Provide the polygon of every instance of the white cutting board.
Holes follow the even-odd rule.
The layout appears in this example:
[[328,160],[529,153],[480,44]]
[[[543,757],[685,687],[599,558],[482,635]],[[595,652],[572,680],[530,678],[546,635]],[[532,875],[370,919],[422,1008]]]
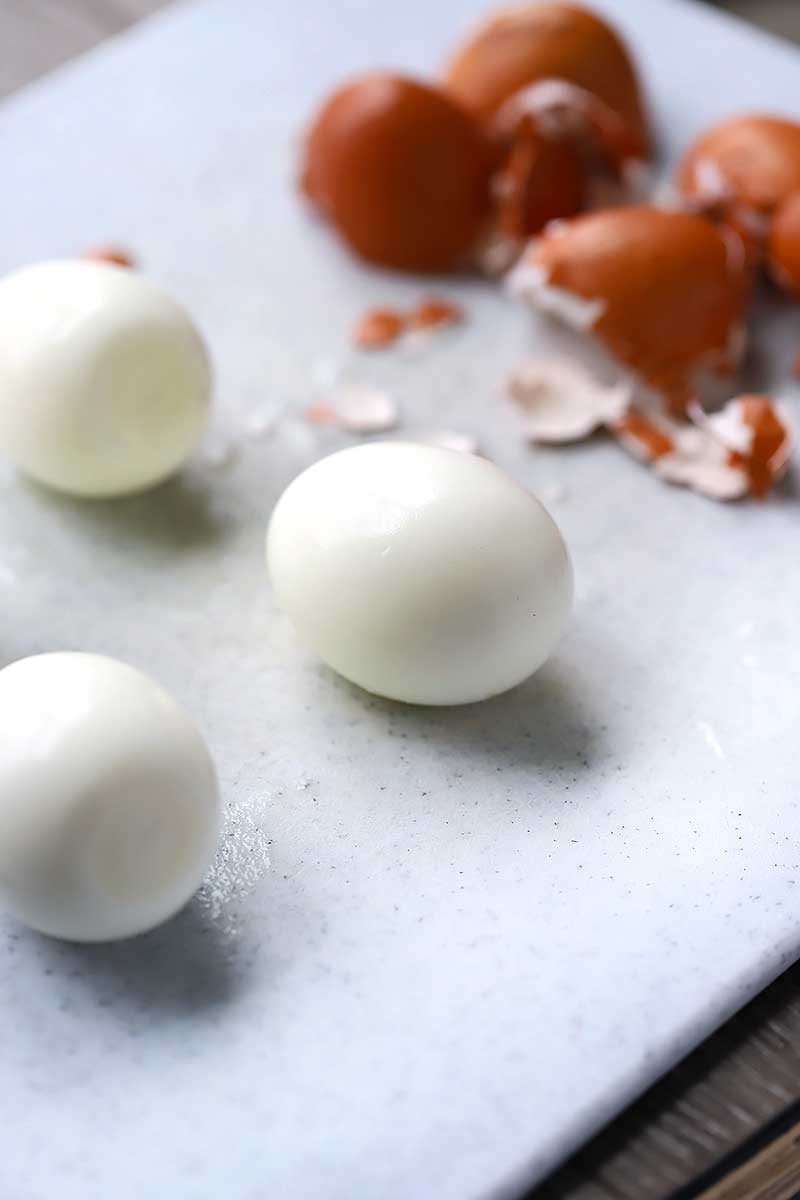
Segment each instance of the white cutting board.
[[[152,496],[104,505],[69,502],[0,476],[0,653],[4,662],[42,649],[79,648],[115,654],[153,672],[197,714],[214,749],[231,818],[225,856],[204,896],[166,928],[128,944],[84,949],[57,944],[6,924],[0,985],[0,1195],[11,1200],[472,1200],[517,1194],[577,1145],[794,958],[800,949],[798,668],[800,657],[800,504],[791,482],[770,503],[726,507],[662,485],[610,443],[537,453],[523,445],[499,384],[509,366],[551,340],[491,284],[445,284],[469,308],[470,325],[419,354],[357,357],[346,350],[349,324],[367,304],[419,297],[418,282],[359,268],[303,209],[291,189],[296,132],[318,96],[348,70],[382,64],[431,69],[483,4],[214,0],[169,12],[14,99],[0,112],[1,268],[115,237],[137,250],[150,273],[185,299],[209,337],[218,369],[218,416],[210,457]],[[575,558],[578,606],[558,654],[536,679],[496,701],[455,711],[418,710],[375,700],[336,679],[307,653],[272,607],[261,555],[266,518],[281,488],[306,463],[340,442],[284,418],[268,438],[245,435],[254,420],[313,399],[338,366],[347,378],[391,386],[409,425],[477,430],[488,453],[553,503]],[[672,154],[697,129],[730,110],[761,106],[799,114],[800,60],[792,50],[703,9],[660,0],[607,2],[640,55],[665,151]],[[761,344],[760,379],[785,379],[800,338],[798,311],[776,308]]]

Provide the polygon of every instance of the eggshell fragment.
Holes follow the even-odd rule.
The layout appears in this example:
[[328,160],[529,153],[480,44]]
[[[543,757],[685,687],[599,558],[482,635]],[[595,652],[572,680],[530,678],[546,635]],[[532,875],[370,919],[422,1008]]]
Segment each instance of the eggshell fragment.
[[525,435],[534,441],[548,443],[570,442],[583,439],[602,426],[620,421],[627,411],[631,401],[631,386],[625,382],[608,387],[598,382],[586,371],[574,364],[556,360],[533,360],[522,365],[513,372],[508,382],[509,392],[524,414]]
[[359,78],[341,87],[328,99],[314,121],[307,140],[300,185],[357,254],[370,261],[398,269],[427,271],[452,270],[464,262],[489,215],[489,179],[496,162],[496,149],[479,122],[442,89],[396,75],[376,72]]
[[626,171],[644,167],[639,146],[623,119],[605,103],[586,89],[561,79],[545,79],[520,89],[504,102],[492,119],[492,127],[500,137],[511,138],[524,120],[532,121],[541,134],[569,148],[581,158],[585,170],[590,174],[604,168],[622,177]]
[[503,166],[494,178],[492,187],[496,211],[496,224],[500,233],[511,239],[522,239],[539,232],[552,220],[573,215],[583,209],[586,193],[582,163],[572,146],[540,131],[532,117],[526,115],[517,123],[513,134],[509,139],[509,151]]
[[408,327],[412,329],[433,329],[463,322],[466,314],[462,306],[446,298],[431,296],[421,301],[412,309],[407,318]]
[[469,454],[479,454],[478,438],[474,434],[452,430],[427,430],[421,432],[417,431],[409,435],[408,441]]
[[719,413],[708,415],[693,405],[690,414],[695,424],[688,425],[661,414],[651,414],[632,407],[612,428],[620,443],[642,460],[653,465],[656,474],[667,482],[687,486],[708,497],[721,500],[738,499],[748,495],[762,499],[786,470],[794,448],[794,433],[789,416],[768,397],[747,395],[732,399]]
[[747,394],[730,401],[721,412],[705,418],[703,424],[720,443],[728,449],[730,464],[745,471],[748,478],[748,491],[755,497],[764,497],[786,470],[794,449],[795,435],[789,415],[767,396]]
[[445,72],[446,85],[465,106],[484,117],[493,114],[514,92],[543,80],[563,80],[581,87],[602,101],[626,125],[636,157],[647,157],[649,139],[646,116],[635,69],[627,49],[616,31],[596,14],[572,4],[540,3],[502,9],[485,20],[454,54]]
[[739,499],[747,493],[747,475],[740,467],[731,463],[728,451],[706,431],[676,422],[661,414],[655,415],[633,408],[612,428],[619,442],[639,459],[653,466],[655,473],[666,482],[686,486],[708,497],[720,500]]
[[406,327],[406,319],[404,315],[395,310],[387,308],[376,308],[368,311],[360,317],[353,330],[352,339],[357,346],[367,349],[384,348],[394,343]]
[[131,252],[125,248],[114,244],[93,246],[84,251],[82,257],[95,261],[107,262],[122,267],[135,268],[137,264],[135,258]]
[[800,299],[800,190],[788,198],[777,210],[771,228],[768,245],[768,259],[771,272],[777,283],[795,297]]
[[362,349],[383,349],[393,345],[405,334],[411,336],[418,333],[426,333],[464,322],[465,314],[463,307],[452,300],[436,296],[430,296],[420,301],[408,312],[387,308],[377,308],[369,310],[360,318],[353,330],[353,342]]
[[706,436],[699,430],[687,428],[680,433],[673,451],[657,460],[654,467],[656,474],[669,483],[686,486],[709,498],[723,501],[739,499],[748,494],[748,476],[743,467],[733,461],[722,446],[711,437]]
[[760,241],[767,235],[770,217],[778,206],[794,192],[800,190],[800,123],[776,116],[748,114],[734,117],[717,124],[702,134],[688,150],[679,166],[677,176],[680,189],[686,196],[714,205],[734,227]]
[[741,243],[730,230],[720,230],[699,216],[641,205],[588,214],[558,223],[533,242],[509,280],[511,288],[537,308],[595,333],[620,362],[633,369],[644,382],[660,393],[672,410],[680,413],[697,393],[699,372],[722,374],[733,367],[740,348],[749,279]]
[[306,412],[307,418],[315,424],[336,426],[344,431],[359,434],[366,434],[384,432],[394,428],[398,421],[398,411],[395,402],[388,393],[368,385],[350,384],[335,389],[328,398],[310,407]]
[[674,425],[664,417],[645,414],[642,410],[632,407],[611,426],[617,438],[630,452],[643,461],[650,463],[671,453],[675,447],[675,441],[673,435]]

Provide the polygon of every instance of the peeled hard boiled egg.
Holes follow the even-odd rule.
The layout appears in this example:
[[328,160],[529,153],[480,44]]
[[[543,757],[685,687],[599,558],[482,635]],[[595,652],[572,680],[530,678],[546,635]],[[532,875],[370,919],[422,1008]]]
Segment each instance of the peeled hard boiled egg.
[[194,449],[206,425],[210,392],[210,368],[203,342],[184,309],[139,273],[103,262],[66,260],[40,263],[15,272],[0,280],[0,447],[24,473],[52,488],[86,497],[113,496],[146,489],[171,475]]
[[571,605],[572,573],[568,553],[557,526],[542,505],[494,464],[478,457],[436,447],[401,443],[373,443],[341,451],[313,465],[292,482],[279,501],[271,519],[267,541],[268,567],[278,602],[300,632],[333,669],[370,692],[406,702],[442,705],[477,701],[504,691],[524,680],[546,660],[560,636]]
[[0,671],[0,901],[15,917],[43,933],[81,942],[122,938],[148,930],[178,911],[197,888],[215,850],[221,816],[214,769],[201,734],[178,704],[151,679],[122,662],[92,654],[50,653],[18,660]]

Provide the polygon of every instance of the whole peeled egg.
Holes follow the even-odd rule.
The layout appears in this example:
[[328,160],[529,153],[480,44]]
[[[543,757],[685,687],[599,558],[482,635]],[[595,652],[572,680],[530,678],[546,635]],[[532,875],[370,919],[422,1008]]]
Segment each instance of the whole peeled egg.
[[791,294],[800,300],[800,190],[788,198],[776,211],[771,227],[768,245],[768,258],[771,272],[778,284]]
[[489,214],[489,184],[496,157],[493,143],[478,121],[440,88],[388,73],[372,73],[356,79],[337,90],[323,105],[308,133],[301,179],[304,190],[358,255],[372,262],[399,269],[429,271],[454,269],[466,260]]
[[645,108],[632,58],[618,33],[602,17],[578,5],[542,2],[504,8],[489,17],[464,42],[448,62],[443,78],[449,91],[470,110],[486,118],[497,111],[504,102],[525,87],[541,82],[557,80],[575,85],[601,100],[619,119],[628,134],[632,157],[645,158],[649,150],[649,136]]
[[63,260],[39,263],[11,273],[0,280],[0,449],[27,475],[51,488],[84,497],[114,496],[143,490],[164,480],[183,464],[202,436],[207,421],[211,384],[209,360],[201,337],[183,308],[139,273],[103,261]]
[[277,601],[315,651],[340,674],[374,694],[411,703],[447,705],[481,700],[509,689],[533,673],[551,653],[564,627],[572,601],[572,569],[559,529],[541,504],[497,466],[477,456],[430,446],[387,441],[350,448],[317,462],[289,484],[273,512],[267,538],[268,567]]
[[85,653],[50,653],[18,660],[0,671],[0,903],[21,921],[46,934],[76,941],[96,941],[127,937],[147,930],[174,914],[198,887],[217,845],[220,811],[214,767],[199,731],[178,704],[150,678],[120,661]]

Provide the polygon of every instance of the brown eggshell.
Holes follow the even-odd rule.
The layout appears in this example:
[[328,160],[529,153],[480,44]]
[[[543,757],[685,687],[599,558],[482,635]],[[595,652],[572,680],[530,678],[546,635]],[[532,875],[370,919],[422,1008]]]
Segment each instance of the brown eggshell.
[[781,287],[800,299],[800,190],[787,199],[777,210],[772,223],[768,246],[768,258],[771,272]]
[[501,233],[512,238],[522,238],[539,233],[550,220],[573,216],[584,208],[585,194],[584,169],[581,161],[571,145],[541,134],[530,118],[520,122],[511,141],[508,157],[493,183],[497,227]]
[[370,73],[340,88],[324,105],[312,126],[307,141],[300,185],[332,222],[353,250],[370,261],[398,269],[432,271],[453,269],[465,260],[489,214],[489,180],[496,163],[496,148],[479,122],[443,90],[392,74]]
[[95,261],[100,261],[127,268],[132,268],[136,267],[136,261],[132,253],[127,249],[116,244],[101,244],[89,248],[83,251],[82,257]]
[[750,210],[755,217],[768,218],[779,204],[794,192],[800,190],[800,124],[780,117],[765,115],[742,115],[725,121],[710,128],[689,148],[678,168],[678,183],[682,192],[692,198],[731,202]]
[[[578,300],[590,317],[583,325],[597,334],[614,355],[664,396],[673,411],[682,411],[695,393],[693,375],[701,368],[717,371],[733,367],[745,310],[749,279],[740,242],[730,230],[720,230],[700,216],[642,205],[591,213],[560,223],[533,243],[517,271],[536,281]],[[524,289],[535,304],[547,307],[535,289]]]
[[784,449],[789,454],[791,448],[792,432],[785,424],[769,396],[748,394],[740,397],[736,402],[741,423],[750,431],[750,446],[746,455],[738,453],[732,456],[734,465],[742,465],[748,472],[751,494],[759,499],[765,497],[771,489],[783,466],[782,458]]
[[577,85],[600,99],[621,118],[629,130],[633,156],[643,158],[648,155],[649,139],[646,116],[637,77],[629,52],[615,30],[594,13],[572,4],[540,3],[504,9],[491,16],[466,40],[450,61],[444,74],[447,87],[462,103],[482,116],[492,115],[516,91],[543,80],[563,80]]

